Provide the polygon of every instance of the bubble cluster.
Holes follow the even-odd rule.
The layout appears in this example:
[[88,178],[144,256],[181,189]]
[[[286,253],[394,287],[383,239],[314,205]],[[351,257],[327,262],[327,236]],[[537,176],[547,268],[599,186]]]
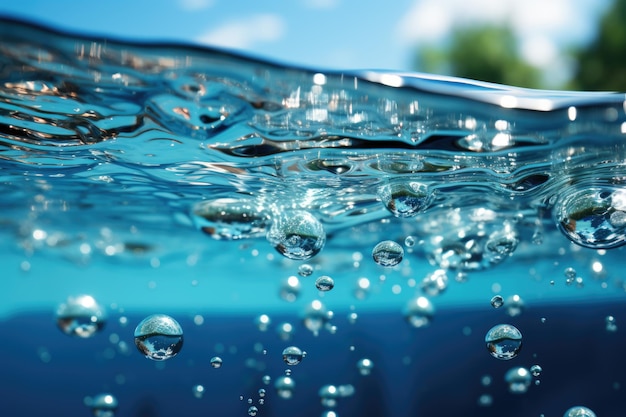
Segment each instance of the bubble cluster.
[[448,283],[448,278],[445,269],[437,269],[437,270],[429,274],[422,280],[421,285],[421,289],[426,295],[431,296],[436,296],[442,293],[447,289]]
[[410,181],[408,182],[394,182],[383,185],[379,190],[379,197],[384,205],[394,216],[402,218],[408,217],[412,217],[426,210],[432,199],[432,192],[426,184]]
[[573,242],[581,246],[596,249],[609,249],[626,244],[626,191],[614,187],[584,186],[580,185],[581,188],[567,190],[556,202],[554,211],[556,223],[563,234]]
[[386,267],[392,267],[398,265],[402,260],[404,256],[404,250],[401,245],[395,242],[390,240],[386,240],[379,243],[375,246],[372,252],[372,256],[375,262],[380,265]]
[[80,295],[75,297],[69,297],[66,302],[61,304],[56,311],[56,322],[58,327],[67,335],[83,338],[88,338],[93,336],[98,332],[102,330],[106,322],[106,312],[104,308],[98,304],[92,296],[88,295]]
[[294,210],[282,213],[274,218],[274,221],[267,234],[267,239],[279,253],[288,258],[296,260],[306,260],[311,258],[318,254],[322,249],[326,241],[326,235],[322,224],[309,212],[302,210]]
[[155,314],[147,317],[139,323],[134,332],[135,344],[140,352],[147,358],[157,361],[161,361],[169,359],[177,355],[183,347],[183,330],[177,321],[171,317],[163,314]]
[[517,356],[522,346],[522,334],[517,328],[509,324],[500,324],[491,328],[487,333],[485,337],[485,342],[488,350],[493,357],[503,360],[510,360]]
[[289,346],[283,350],[282,355],[283,360],[286,364],[291,366],[299,364],[302,360],[304,356],[302,350],[295,346]]

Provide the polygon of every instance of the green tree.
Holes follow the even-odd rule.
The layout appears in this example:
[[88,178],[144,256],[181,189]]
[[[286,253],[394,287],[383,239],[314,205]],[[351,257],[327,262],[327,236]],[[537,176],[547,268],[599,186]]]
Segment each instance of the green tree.
[[509,26],[503,26],[488,25],[459,28],[453,32],[448,45],[442,48],[426,47],[418,51],[416,66],[419,71],[438,73],[484,81],[517,86],[535,88],[541,87],[541,75],[538,69],[526,63],[520,56],[517,39]]
[[612,5],[600,21],[595,39],[590,44],[574,53],[574,57],[577,62],[574,79],[571,84],[571,88],[582,90],[597,90],[626,91],[626,0],[614,0]]

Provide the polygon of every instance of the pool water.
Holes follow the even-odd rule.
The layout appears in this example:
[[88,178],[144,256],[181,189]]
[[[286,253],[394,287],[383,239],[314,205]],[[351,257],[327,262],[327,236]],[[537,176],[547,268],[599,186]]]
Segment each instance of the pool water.
[[191,45],[140,44],[59,33],[6,18],[0,22],[0,260],[4,285],[0,298],[2,388],[1,415],[194,416],[453,416],[619,416],[626,413],[624,339],[626,284],[622,272],[626,234],[626,105],[625,94],[537,91],[422,74],[299,68]]

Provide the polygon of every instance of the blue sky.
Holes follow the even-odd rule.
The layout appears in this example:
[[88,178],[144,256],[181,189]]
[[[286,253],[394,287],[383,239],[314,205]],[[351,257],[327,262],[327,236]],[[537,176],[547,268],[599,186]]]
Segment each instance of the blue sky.
[[492,22],[509,22],[520,40],[521,52],[526,59],[543,70],[547,78],[557,80],[567,75],[568,62],[562,51],[571,46],[589,41],[593,35],[597,20],[611,0],[404,0],[369,2],[350,0],[245,0],[111,0],[91,2],[63,0],[23,0],[0,3],[0,14],[25,18],[69,30],[135,40],[168,40],[227,47],[274,60],[322,69],[381,69],[410,70],[414,52],[420,45],[444,43],[453,27]]

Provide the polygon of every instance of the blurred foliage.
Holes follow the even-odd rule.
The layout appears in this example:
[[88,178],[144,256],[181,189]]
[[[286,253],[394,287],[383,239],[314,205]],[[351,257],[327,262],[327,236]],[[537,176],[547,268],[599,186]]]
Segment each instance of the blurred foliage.
[[577,64],[574,76],[569,87],[580,90],[608,90],[626,92],[626,0],[614,0],[612,5],[600,21],[595,39],[588,45],[573,54]]
[[435,73],[452,75],[460,77],[511,85],[536,88],[540,87],[540,71],[523,61],[519,54],[517,41],[511,29],[507,26],[479,26],[461,28],[453,31],[449,45],[443,48],[426,47],[420,50],[417,57],[416,67],[421,71]]
[[[488,25],[473,27],[463,27],[454,31],[448,43],[442,47],[428,46],[420,49],[416,57],[415,66],[418,71],[450,75],[484,81],[533,88],[544,88],[541,70],[525,62],[519,52],[519,44],[511,28],[506,25]],[[606,90],[626,92],[626,0],[613,0],[613,4],[599,22],[595,38],[587,45],[580,46],[569,53],[573,63],[573,78],[565,85],[552,87],[582,90]]]

